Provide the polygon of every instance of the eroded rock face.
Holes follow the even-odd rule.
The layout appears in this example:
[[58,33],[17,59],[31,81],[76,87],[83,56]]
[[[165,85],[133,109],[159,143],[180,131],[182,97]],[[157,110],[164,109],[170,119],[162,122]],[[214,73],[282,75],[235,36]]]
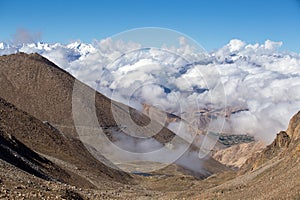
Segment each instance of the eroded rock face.
[[291,141],[291,139],[289,135],[284,131],[282,131],[278,133],[275,139],[271,144],[271,145],[268,146],[271,148],[287,148],[289,145]]
[[240,173],[243,173],[249,171],[255,170],[266,162],[276,157],[280,157],[280,155],[288,154],[297,150],[297,145],[299,145],[300,144],[298,139],[300,138],[300,111],[295,115],[294,115],[290,121],[287,131],[282,131],[278,133],[274,141],[269,145],[262,151],[259,153],[257,153],[248,159],[242,167]]
[[286,131],[288,135],[289,135],[292,140],[296,140],[296,139],[300,138],[300,111],[295,115],[294,115],[290,121],[287,131]]

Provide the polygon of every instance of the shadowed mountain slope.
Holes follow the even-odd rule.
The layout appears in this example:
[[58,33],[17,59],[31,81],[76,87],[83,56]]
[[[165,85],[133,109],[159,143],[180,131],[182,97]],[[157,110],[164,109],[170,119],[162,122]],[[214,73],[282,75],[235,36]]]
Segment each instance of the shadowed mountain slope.
[[[76,139],[71,140],[65,137],[56,129],[49,125],[49,123],[44,123],[25,112],[20,110],[0,97],[0,133],[1,149],[0,158],[14,165],[27,172],[42,178],[52,180],[58,180],[72,185],[76,185],[82,187],[97,187],[90,180],[71,171],[68,166],[74,166],[88,172],[96,178],[100,178],[109,182],[130,182],[131,178],[125,173],[110,168],[95,159],[85,148],[81,142]],[[55,158],[61,162],[58,162],[59,167],[52,162],[48,160],[45,156],[49,158]],[[60,165],[63,162],[69,165]]]

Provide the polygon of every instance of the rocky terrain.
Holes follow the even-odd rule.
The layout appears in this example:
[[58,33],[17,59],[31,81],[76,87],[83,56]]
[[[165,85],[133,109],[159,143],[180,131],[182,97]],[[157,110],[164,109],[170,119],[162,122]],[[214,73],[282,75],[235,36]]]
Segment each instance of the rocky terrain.
[[[95,158],[78,137],[72,115],[72,92],[75,79],[69,74],[38,54],[30,54],[18,53],[18,54],[0,57],[0,199],[300,199],[300,193],[300,111],[291,120],[287,130],[280,132],[272,143],[266,147],[248,136],[221,135],[219,144],[225,147],[200,161],[194,161],[192,155],[197,149],[194,145],[175,163],[156,171],[148,173],[142,173],[136,172],[128,173],[117,170],[118,167],[102,156]],[[80,82],[81,91],[89,91],[95,93],[95,99],[94,103],[99,124],[106,130],[105,134],[113,141],[117,138],[111,132],[118,127],[112,115],[112,106],[120,116],[127,116],[126,106],[112,101]],[[166,143],[174,137],[174,133],[164,127],[153,139],[162,144]],[[133,109],[129,109],[130,115],[134,121],[142,126],[149,124],[149,117]],[[88,98],[82,97],[81,102],[84,108],[91,109],[91,104]],[[183,162],[193,162],[199,171],[194,171],[185,167]],[[82,123],[90,119],[82,111]],[[126,166],[138,165],[142,163],[121,163]],[[149,166],[158,164],[153,162],[146,165]],[[118,130],[117,134],[123,134],[122,130]],[[170,119],[176,118],[170,115]],[[141,132],[146,129],[140,128]]]
[[227,166],[235,169],[239,169],[246,161],[249,158],[255,153],[259,152],[260,151],[265,148],[265,144],[261,141],[252,141],[254,142],[240,143],[231,146],[227,148],[221,149],[213,152],[212,156],[217,160],[223,164]]
[[205,198],[211,198],[215,195],[223,199],[300,199],[300,181],[299,177],[300,173],[300,142],[299,138],[300,116],[300,111],[290,121],[287,131],[282,131],[277,134],[277,136],[273,142],[261,151],[255,154],[245,162],[240,171],[238,172],[237,177],[227,182],[207,191],[198,197]]

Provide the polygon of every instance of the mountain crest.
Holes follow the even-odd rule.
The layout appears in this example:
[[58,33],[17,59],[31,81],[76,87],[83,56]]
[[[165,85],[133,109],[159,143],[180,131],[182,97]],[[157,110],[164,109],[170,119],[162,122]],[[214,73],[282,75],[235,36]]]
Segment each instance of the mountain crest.
[[287,133],[290,137],[292,140],[296,140],[296,139],[300,138],[300,110],[298,113],[294,115],[290,121],[287,131]]
[[289,144],[290,144],[291,140],[290,136],[284,131],[282,131],[278,133],[275,139],[271,144],[272,145],[269,145],[270,148],[275,149],[288,148]]

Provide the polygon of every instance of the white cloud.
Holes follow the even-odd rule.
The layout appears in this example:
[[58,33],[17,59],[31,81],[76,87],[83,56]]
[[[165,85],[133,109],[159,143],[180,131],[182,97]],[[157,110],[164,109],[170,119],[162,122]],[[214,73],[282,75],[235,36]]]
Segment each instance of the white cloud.
[[239,51],[241,49],[245,46],[245,42],[242,41],[237,39],[232,39],[234,40],[231,40],[227,46],[228,46],[231,52]]
[[[184,113],[194,113],[199,107],[220,108],[224,106],[222,95],[222,86],[217,84],[221,81],[224,86],[228,106],[234,108],[238,106],[249,110],[232,114],[225,124],[226,130],[239,134],[251,134],[270,142],[278,131],[286,129],[288,121],[294,113],[300,110],[300,55],[292,52],[282,52],[278,50],[282,43],[268,40],[263,44],[248,44],[239,40],[231,40],[228,45],[208,54],[200,53],[195,53],[194,49],[188,44],[184,38],[180,38],[178,48],[164,46],[163,50],[155,49],[134,51],[142,46],[131,42],[115,41],[111,38],[99,41],[95,41],[91,44],[85,44],[78,42],[66,45],[56,44],[37,44],[23,45],[22,48],[1,44],[0,54],[6,54],[13,53],[19,50],[25,52],[38,52],[86,83],[95,88],[97,87],[96,80],[101,81],[97,88],[103,93],[111,97],[113,89],[117,93],[114,98],[120,100],[131,98],[155,105],[177,114]],[[136,107],[142,108],[135,102]]]

